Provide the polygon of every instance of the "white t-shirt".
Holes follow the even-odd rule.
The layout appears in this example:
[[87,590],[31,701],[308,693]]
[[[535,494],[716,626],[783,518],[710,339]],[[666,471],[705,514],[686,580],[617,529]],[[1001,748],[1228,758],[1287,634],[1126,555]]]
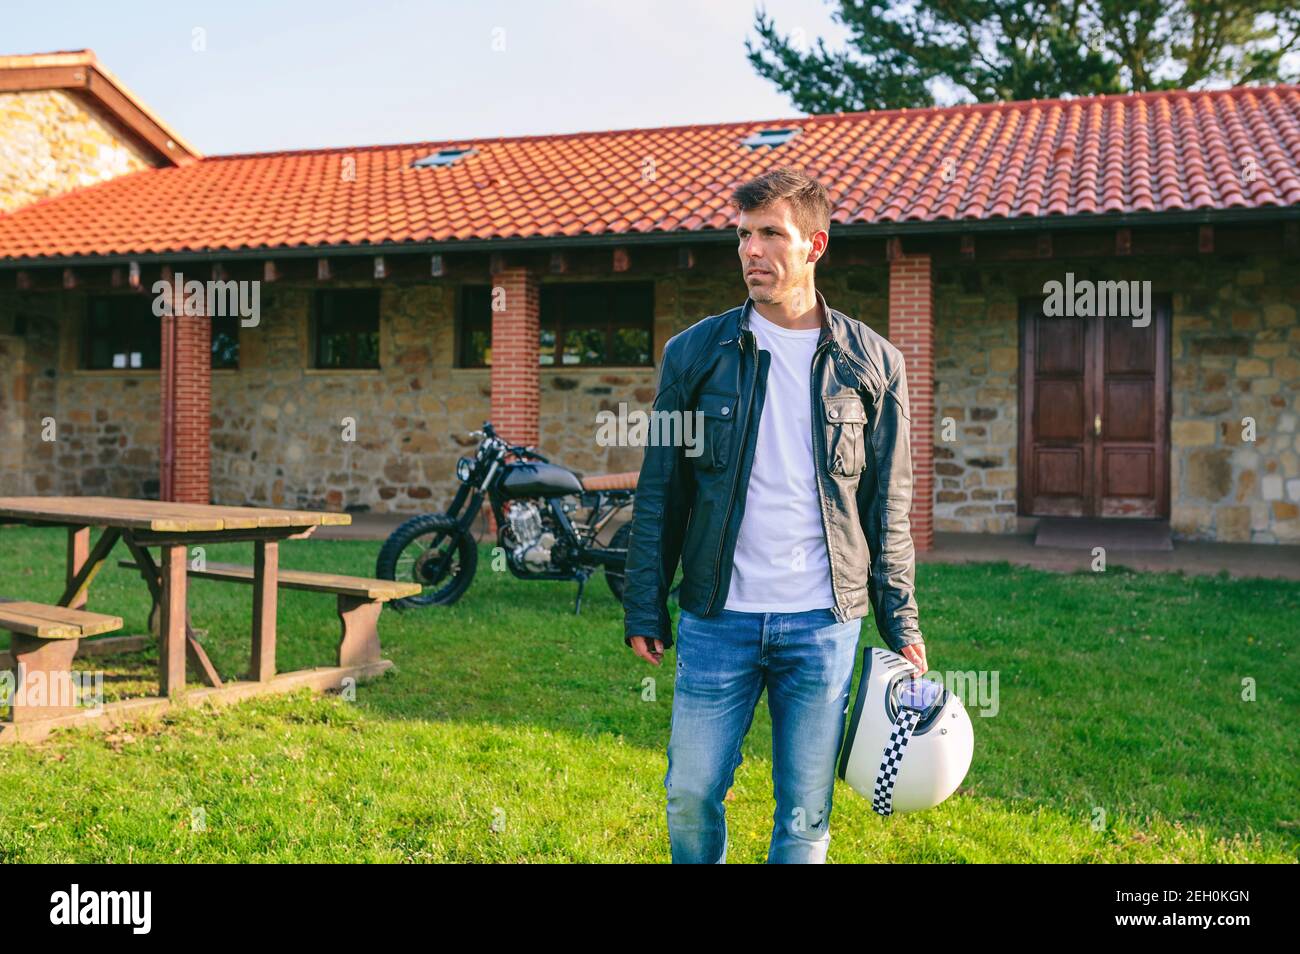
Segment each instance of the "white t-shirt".
[[822,329],[788,330],[768,320],[751,307],[748,320],[759,347],[771,356],[744,513],[735,548],[733,569],[725,609],[746,612],[796,612],[833,607],[834,601],[816,478],[811,425],[811,362]]

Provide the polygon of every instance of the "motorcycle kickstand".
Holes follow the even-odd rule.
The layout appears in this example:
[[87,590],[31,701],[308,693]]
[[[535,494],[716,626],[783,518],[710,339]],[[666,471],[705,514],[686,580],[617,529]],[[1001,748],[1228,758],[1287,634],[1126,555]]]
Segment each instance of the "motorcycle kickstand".
[[587,571],[579,571],[577,578],[578,585],[575,603],[574,615],[580,615],[581,604],[584,586],[588,575]]

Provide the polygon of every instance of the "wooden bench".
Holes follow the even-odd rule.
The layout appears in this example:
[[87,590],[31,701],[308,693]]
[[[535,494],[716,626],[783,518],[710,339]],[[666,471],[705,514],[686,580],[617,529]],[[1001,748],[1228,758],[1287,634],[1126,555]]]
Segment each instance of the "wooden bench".
[[[420,584],[280,568],[277,575],[278,588],[337,594],[337,610],[342,629],[338,654],[338,665],[342,667],[370,663],[380,659],[380,647],[377,629],[377,621],[383,604],[391,600],[417,595],[423,590]],[[194,578],[253,584],[254,568],[250,566],[210,562],[202,569],[187,568],[188,575]],[[137,571],[141,568],[134,561],[120,561],[119,566]]]
[[0,598],[0,629],[8,630],[12,635],[8,661],[0,659],[15,670],[14,688],[40,686],[41,695],[38,702],[28,701],[26,692],[16,692],[11,702],[11,722],[19,723],[64,716],[78,712],[70,670],[80,639],[118,630],[123,626],[120,617],[28,601],[17,601]]

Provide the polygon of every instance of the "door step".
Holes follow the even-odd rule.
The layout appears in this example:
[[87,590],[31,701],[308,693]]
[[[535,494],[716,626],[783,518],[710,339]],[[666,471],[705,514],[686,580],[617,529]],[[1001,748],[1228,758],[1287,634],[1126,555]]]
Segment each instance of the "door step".
[[1122,550],[1151,551],[1169,551],[1173,549],[1169,522],[1164,520],[1109,518],[1045,518],[1039,520],[1034,542],[1036,546],[1078,549],[1091,549],[1095,547]]

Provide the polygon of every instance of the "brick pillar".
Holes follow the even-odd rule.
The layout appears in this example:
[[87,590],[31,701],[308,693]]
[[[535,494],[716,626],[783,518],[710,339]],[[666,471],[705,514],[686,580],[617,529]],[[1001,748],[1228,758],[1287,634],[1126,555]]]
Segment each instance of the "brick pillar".
[[539,440],[539,311],[540,297],[537,276],[524,268],[507,268],[492,275],[493,301],[491,356],[491,421],[498,434],[513,444],[536,445]]
[[[173,295],[172,314],[162,316],[161,407],[161,459],[160,499],[171,501],[206,504],[211,501],[210,481],[211,332],[208,317],[184,315],[184,293]],[[165,268],[161,278],[172,285],[174,279],[170,268]]]
[[934,454],[933,293],[931,263],[928,255],[897,255],[890,262],[889,303],[889,339],[903,354],[907,377],[911,419],[911,452],[914,486],[911,514],[911,530],[915,548],[919,553],[933,548]]

